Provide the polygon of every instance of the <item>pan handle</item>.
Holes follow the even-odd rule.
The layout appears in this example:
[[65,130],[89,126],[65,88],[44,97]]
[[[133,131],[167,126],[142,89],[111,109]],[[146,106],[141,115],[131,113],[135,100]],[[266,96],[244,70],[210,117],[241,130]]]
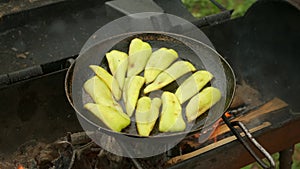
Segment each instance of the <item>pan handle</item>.
[[[242,122],[238,121],[230,122],[227,117],[223,114],[222,118],[223,120],[227,125],[230,129],[232,133],[236,136],[239,142],[241,142],[246,149],[251,155],[259,164],[259,165],[265,169],[275,169],[275,164],[274,160],[270,154],[261,146],[251,134],[244,124]],[[259,157],[253,150],[248,143],[249,142],[246,142],[240,134],[239,131],[233,126],[238,126],[244,133],[246,136],[250,141],[256,148],[258,150],[264,155],[269,163],[270,164],[268,164],[261,159]]]

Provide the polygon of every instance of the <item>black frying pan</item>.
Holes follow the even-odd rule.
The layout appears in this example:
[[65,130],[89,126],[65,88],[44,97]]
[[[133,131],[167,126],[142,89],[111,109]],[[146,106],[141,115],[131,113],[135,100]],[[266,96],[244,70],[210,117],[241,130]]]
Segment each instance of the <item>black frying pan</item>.
[[[174,145],[187,135],[197,132],[201,132],[206,137],[202,137],[203,141],[209,137],[209,133],[205,135],[203,131],[214,131],[212,130],[206,130],[213,126],[221,117],[225,118],[224,113],[231,103],[235,89],[235,76],[230,66],[216,51],[204,44],[191,38],[176,34],[157,32],[136,32],[115,36],[98,43],[88,49],[78,57],[73,65],[69,69],[66,78],[66,91],[69,101],[77,113],[81,124],[88,125],[90,130],[95,130],[109,137],[112,136],[120,142],[125,143],[125,147],[134,146],[129,149],[138,149],[138,152],[134,151],[128,153],[133,157],[141,157],[151,156],[152,152],[145,156],[142,154],[145,154],[143,147],[149,150],[149,146],[154,144],[155,146],[160,147],[163,145]],[[180,59],[190,61],[198,69],[204,69],[210,72],[214,75],[214,78],[209,85],[219,88],[222,94],[222,99],[206,113],[198,118],[193,124],[189,124],[186,130],[182,132],[168,133],[160,133],[155,129],[149,137],[142,137],[137,134],[134,124],[128,127],[121,133],[110,130],[99,120],[93,116],[90,112],[83,108],[84,104],[90,101],[87,95],[82,88],[85,81],[94,76],[94,72],[87,67],[92,64],[96,64],[108,69],[107,61],[104,54],[113,49],[119,50],[127,53],[129,45],[131,40],[137,37],[144,41],[149,42],[154,50],[163,47],[171,48],[177,51]],[[178,84],[174,83],[169,85],[165,90],[171,90]],[[228,119],[223,120],[229,125]],[[142,143],[140,147],[138,146],[142,139]],[[233,133],[240,136],[238,132]],[[230,128],[234,131],[234,126]],[[96,141],[100,139],[94,138]],[[254,155],[253,151],[250,152]]]

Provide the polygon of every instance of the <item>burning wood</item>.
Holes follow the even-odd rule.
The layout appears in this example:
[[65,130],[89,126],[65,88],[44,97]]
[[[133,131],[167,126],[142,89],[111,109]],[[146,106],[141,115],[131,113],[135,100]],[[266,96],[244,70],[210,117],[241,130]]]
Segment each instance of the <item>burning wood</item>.
[[[86,133],[84,132],[74,133],[72,134],[68,132],[66,137],[61,138],[54,142],[49,144],[35,141],[28,142],[19,147],[18,151],[8,158],[4,159],[4,162],[0,162],[0,168],[5,169],[18,168],[16,169],[39,168],[63,168],[74,169],[115,168],[164,168],[165,164],[171,165],[181,160],[187,159],[204,152],[214,148],[221,145],[225,144],[234,139],[233,136],[230,136],[229,130],[220,119],[213,127],[214,133],[211,135],[209,140],[201,144],[198,141],[200,135],[197,133],[191,136],[187,137],[177,146],[167,153],[145,159],[132,159],[125,157],[117,156],[101,148],[92,141],[89,136],[95,134],[92,132]],[[257,116],[288,106],[279,99],[274,99],[270,101],[262,106],[258,93],[253,89],[246,85],[247,86],[240,85],[237,89],[237,94],[231,110],[224,114],[228,117],[234,117],[234,120],[246,121],[252,119],[257,118]],[[253,98],[240,96],[239,95],[253,96]],[[250,114],[243,114],[252,111]],[[260,127],[264,127],[267,125],[263,125]]]

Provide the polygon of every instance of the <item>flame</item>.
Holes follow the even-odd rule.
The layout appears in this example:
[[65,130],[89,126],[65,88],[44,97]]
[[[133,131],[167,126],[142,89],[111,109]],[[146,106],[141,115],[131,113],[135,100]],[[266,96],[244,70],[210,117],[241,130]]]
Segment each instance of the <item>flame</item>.
[[227,118],[233,116],[228,112],[229,111],[225,112],[225,115]]
[[25,169],[25,167],[23,167],[20,163],[17,168],[18,169]]
[[[213,139],[214,141],[214,143],[218,141],[217,138],[217,137],[219,133],[219,126],[221,125],[219,125],[222,120],[221,117],[219,120],[215,122],[215,123],[212,127],[214,131],[213,132],[210,137],[210,139]],[[198,138],[200,137],[200,133],[196,133],[192,136],[197,139]],[[228,111],[226,113],[225,111],[225,116],[228,118],[232,116]]]
[[212,135],[211,136],[212,139],[213,137],[214,143],[217,142],[217,137],[219,132],[218,128],[219,130],[219,124],[222,120],[223,119],[219,119],[213,126],[215,129]]
[[[215,130],[212,135],[211,138],[213,138],[215,144],[216,141],[217,143],[217,138],[219,131],[219,124],[222,120],[223,119],[219,119],[214,125],[213,127],[215,127]],[[226,113],[225,111],[225,116],[228,118],[232,116],[228,111]]]

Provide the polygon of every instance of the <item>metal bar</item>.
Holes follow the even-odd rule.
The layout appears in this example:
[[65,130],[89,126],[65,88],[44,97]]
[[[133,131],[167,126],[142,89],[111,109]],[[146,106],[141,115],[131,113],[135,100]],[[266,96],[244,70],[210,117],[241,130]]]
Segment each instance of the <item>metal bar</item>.
[[228,10],[225,8],[225,7],[216,1],[214,0],[210,0],[212,3],[222,11]]
[[292,146],[288,148],[279,152],[280,153],[279,162],[279,168],[282,169],[291,169],[292,167],[292,162],[293,164],[292,158],[294,147],[295,146]]
[[65,58],[55,61],[43,64],[41,66],[43,73],[44,74],[45,74],[61,70],[69,67],[74,61],[77,57],[78,55],[74,56],[73,56],[66,58]]
[[[215,169],[226,168],[241,168],[248,164],[255,162],[249,154],[237,140],[235,140],[213,150],[204,153],[194,157],[173,164],[167,169],[182,169],[186,168],[201,169],[206,168]],[[283,109],[272,114],[272,126],[266,128],[262,130],[255,132],[255,135],[259,142],[271,153],[275,153],[280,151],[295,144],[295,143],[300,142],[300,135],[294,132],[290,132],[298,128],[300,124],[300,116],[292,116],[289,118],[284,118],[290,120],[284,120],[284,122],[280,123],[283,119],[282,115],[290,114],[288,109]],[[251,125],[251,122],[248,124]]]
[[23,69],[22,70],[13,72],[8,74],[8,75],[10,82],[10,83],[14,83],[19,81],[27,79],[38,76],[43,74],[43,71],[40,65],[36,65],[38,66],[34,66]]
[[[224,122],[225,122],[230,129],[231,131],[243,145],[252,156],[263,168],[268,169],[273,169],[275,168],[275,164],[274,160],[270,154],[258,143],[245,126],[244,124],[238,121],[232,122],[229,121],[225,115],[223,115],[222,118]],[[258,150],[265,156],[269,163],[269,165],[267,164],[262,160],[259,157],[250,146],[243,138],[237,130],[233,127],[236,126],[240,127],[242,131],[246,134],[247,137],[250,141],[256,148]]]
[[230,20],[232,12],[234,11],[230,10],[225,10],[227,11],[223,11],[217,14],[206,16],[198,20],[191,22],[195,25],[200,28],[205,26],[209,26],[217,24],[224,22],[228,20]]
[[0,75],[0,88],[19,82],[25,80],[46,74],[62,70],[69,67],[74,61],[74,59],[78,56],[75,56],[71,57],[48,63],[42,65],[38,65],[26,68],[18,71],[12,72],[8,74],[4,74]]
[[[265,156],[269,163],[269,165],[264,162],[264,161],[259,158],[257,154],[253,151],[251,147],[244,141],[242,137],[237,137],[238,139],[244,146],[255,159],[259,164],[260,165],[264,168],[271,169],[275,168],[275,162],[274,160],[267,150],[259,144],[256,140],[248,130],[244,124],[241,122],[237,121],[232,125],[239,126],[246,135],[247,137],[250,141],[255,147],[258,150]],[[240,136],[239,132],[238,135]],[[236,133],[235,136],[237,136]]]

